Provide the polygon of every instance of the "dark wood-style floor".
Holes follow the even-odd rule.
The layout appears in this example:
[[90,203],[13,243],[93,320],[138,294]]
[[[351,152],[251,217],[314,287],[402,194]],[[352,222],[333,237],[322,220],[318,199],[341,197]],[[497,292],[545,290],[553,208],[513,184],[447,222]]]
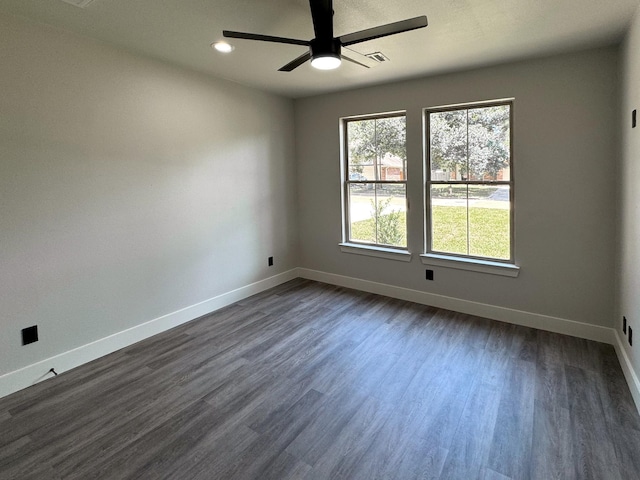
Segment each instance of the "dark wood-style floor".
[[5,479],[337,479],[640,479],[640,420],[612,346],[298,279],[0,400],[0,478]]

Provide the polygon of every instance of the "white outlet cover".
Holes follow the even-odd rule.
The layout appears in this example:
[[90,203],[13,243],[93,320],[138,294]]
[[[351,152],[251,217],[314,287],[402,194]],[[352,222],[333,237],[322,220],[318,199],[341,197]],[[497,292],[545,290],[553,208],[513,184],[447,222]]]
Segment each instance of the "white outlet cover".
[[95,0],[62,0],[63,2],[71,4],[78,7],[83,8],[94,1]]

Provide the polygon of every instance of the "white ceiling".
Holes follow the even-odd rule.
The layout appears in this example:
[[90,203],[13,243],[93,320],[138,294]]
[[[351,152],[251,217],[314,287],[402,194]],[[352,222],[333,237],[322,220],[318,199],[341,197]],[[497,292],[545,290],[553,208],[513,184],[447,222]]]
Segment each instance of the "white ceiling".
[[620,41],[632,16],[640,4],[640,0],[429,0],[334,0],[334,32],[336,36],[425,14],[430,24],[427,28],[354,45],[353,49],[362,53],[382,51],[391,61],[369,69],[345,62],[337,71],[323,72],[312,69],[308,63],[291,72],[277,72],[279,68],[304,52],[306,47],[233,39],[235,51],[228,55],[219,54],[210,48],[211,43],[221,39],[223,29],[297,38],[308,40],[314,37],[308,0],[94,0],[82,9],[60,0],[0,0],[0,10],[56,26],[115,45],[124,49],[268,91],[293,98],[355,87],[568,51],[614,44]]

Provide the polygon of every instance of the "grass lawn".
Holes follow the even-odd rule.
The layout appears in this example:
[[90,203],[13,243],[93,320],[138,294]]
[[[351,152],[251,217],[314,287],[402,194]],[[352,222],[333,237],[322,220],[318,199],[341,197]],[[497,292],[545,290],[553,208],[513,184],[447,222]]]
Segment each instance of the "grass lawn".
[[[433,207],[434,242],[433,247],[434,251],[503,259],[510,258],[509,249],[510,243],[509,210],[503,209],[477,208],[472,207],[469,211],[469,251],[467,251],[467,208],[462,206],[437,206]],[[351,228],[351,240],[375,243],[375,223],[372,218],[352,223]],[[403,240],[400,246],[406,245],[406,218],[405,213],[401,212],[399,217]]]
[[[351,239],[363,242],[376,243],[376,232],[374,219],[368,219],[351,223]],[[406,216],[405,212],[399,212],[399,228],[401,232],[402,238],[401,242],[395,246],[406,247]]]

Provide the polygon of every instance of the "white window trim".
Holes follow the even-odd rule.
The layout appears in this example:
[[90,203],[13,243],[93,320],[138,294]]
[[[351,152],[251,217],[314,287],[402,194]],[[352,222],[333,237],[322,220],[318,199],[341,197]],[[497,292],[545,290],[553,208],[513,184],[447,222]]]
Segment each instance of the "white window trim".
[[[342,186],[341,191],[342,242],[339,243],[343,252],[404,261],[409,262],[412,256],[407,247],[385,247],[384,245],[376,244],[368,245],[349,241],[349,217],[347,211],[349,207],[348,184],[347,180],[348,176],[348,160],[346,152],[346,126],[347,121],[373,119],[400,116],[407,117],[406,110],[399,110],[390,112],[344,117],[340,118],[341,170],[341,178]],[[396,182],[405,184],[405,194],[406,210],[407,216],[405,220],[408,234],[408,178],[401,182]],[[406,176],[408,177],[408,165],[406,165]]]
[[[424,183],[423,193],[424,197],[424,253],[420,255],[423,264],[508,276],[517,277],[521,268],[515,264],[515,227],[514,223],[515,211],[513,155],[513,138],[514,98],[505,98],[489,101],[482,101],[425,108],[423,109]],[[428,115],[432,112],[439,111],[475,108],[501,104],[510,104],[510,146],[511,150],[510,177],[509,181],[511,210],[510,217],[510,247],[511,259],[506,262],[497,262],[490,259],[451,255],[444,253],[429,250],[430,243],[428,236],[433,234],[430,226],[431,216],[431,207],[427,192],[430,181],[430,162],[429,157],[430,141],[428,137],[428,131],[426,127],[429,123]]]
[[511,263],[496,262],[488,260],[465,257],[461,257],[430,253],[420,254],[421,262],[426,265],[436,266],[491,274],[512,277],[517,277],[520,271],[520,267]]
[[408,251],[403,249],[387,248],[374,245],[369,246],[369,245],[358,244],[347,242],[338,243],[342,252],[347,253],[362,255],[406,262],[410,262],[412,258],[412,254]]

